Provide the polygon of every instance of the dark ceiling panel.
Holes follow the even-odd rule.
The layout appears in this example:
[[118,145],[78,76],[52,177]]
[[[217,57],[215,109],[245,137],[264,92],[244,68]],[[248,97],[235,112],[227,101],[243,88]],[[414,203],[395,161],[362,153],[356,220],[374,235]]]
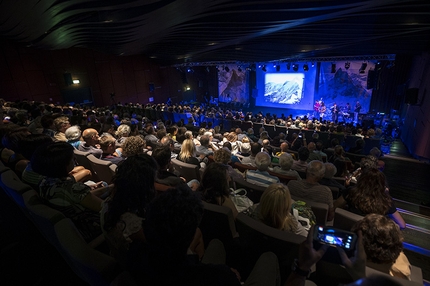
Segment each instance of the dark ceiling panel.
[[190,63],[244,62],[274,61],[315,57],[376,55],[404,53],[415,54],[430,50],[430,1],[386,0],[352,1],[274,1],[260,0],[254,1],[234,0],[112,0],[108,1],[94,0],[42,1],[34,0],[0,1],[0,36],[39,49],[55,50],[73,47],[83,47],[115,55],[134,55],[143,54],[167,65]]

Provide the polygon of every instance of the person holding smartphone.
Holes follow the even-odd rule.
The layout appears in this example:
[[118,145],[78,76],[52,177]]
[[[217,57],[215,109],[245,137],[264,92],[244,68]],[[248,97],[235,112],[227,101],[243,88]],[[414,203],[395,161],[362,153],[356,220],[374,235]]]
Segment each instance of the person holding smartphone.
[[[322,259],[327,250],[331,247],[329,244],[322,244],[318,250],[314,248],[314,242],[315,228],[318,226],[312,226],[305,241],[301,243],[299,247],[298,258],[295,260],[292,271],[283,286],[302,286],[306,284],[306,279],[310,274],[312,266]],[[357,236],[354,257],[348,257],[345,251],[342,247],[336,246],[338,252],[343,265],[351,277],[353,281],[366,277],[366,253],[363,246],[363,236],[361,231],[358,231]]]

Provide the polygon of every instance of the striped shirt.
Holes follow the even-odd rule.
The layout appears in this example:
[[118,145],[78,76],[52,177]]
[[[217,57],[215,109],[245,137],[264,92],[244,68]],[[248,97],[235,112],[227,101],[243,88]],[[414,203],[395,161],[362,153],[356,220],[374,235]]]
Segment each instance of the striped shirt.
[[260,186],[266,187],[274,183],[279,183],[280,181],[278,177],[274,176],[272,176],[266,171],[252,170],[248,170],[246,173],[246,181],[253,184]]

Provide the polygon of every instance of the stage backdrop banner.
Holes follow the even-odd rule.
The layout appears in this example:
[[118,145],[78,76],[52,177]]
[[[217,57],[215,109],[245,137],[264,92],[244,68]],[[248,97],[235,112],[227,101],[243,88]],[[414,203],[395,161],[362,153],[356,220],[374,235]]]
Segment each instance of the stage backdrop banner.
[[350,66],[347,70],[345,67],[345,62],[338,61],[334,63],[336,68],[334,73],[332,73],[332,62],[322,62],[319,80],[318,94],[315,95],[315,100],[322,100],[327,107],[328,115],[330,114],[330,108],[335,102],[342,112],[344,111],[348,102],[351,107],[351,112],[353,112],[356,102],[359,101],[362,107],[359,113],[368,113],[370,105],[372,93],[372,89],[367,89],[367,81],[369,69],[374,71],[375,63],[371,62],[366,62],[366,67],[363,73],[360,73],[360,69],[365,65],[360,61],[350,62]]
[[219,101],[228,103],[232,102],[245,104],[249,102],[249,91],[247,87],[247,73],[245,67],[241,67],[236,65],[226,65],[218,67],[218,77],[219,97]]

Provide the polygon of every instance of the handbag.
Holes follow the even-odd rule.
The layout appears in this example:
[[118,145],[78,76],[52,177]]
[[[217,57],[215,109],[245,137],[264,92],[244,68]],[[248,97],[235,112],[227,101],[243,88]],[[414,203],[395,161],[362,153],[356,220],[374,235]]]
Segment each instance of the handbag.
[[246,189],[242,188],[235,190],[232,188],[230,188],[231,194],[230,192],[230,197],[239,213],[244,212],[253,206],[253,201],[248,198]]
[[311,226],[316,224],[316,219],[315,215],[312,210],[311,207],[307,206],[305,202],[301,201],[295,201],[292,206],[292,211],[293,215],[296,219],[308,232],[311,227]]

